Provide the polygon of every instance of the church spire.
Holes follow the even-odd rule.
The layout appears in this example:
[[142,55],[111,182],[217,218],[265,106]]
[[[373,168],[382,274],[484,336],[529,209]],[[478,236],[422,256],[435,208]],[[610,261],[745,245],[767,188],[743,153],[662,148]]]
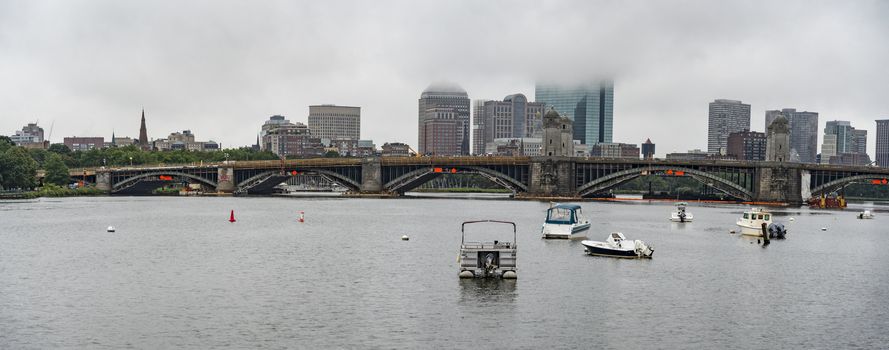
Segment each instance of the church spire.
[[139,145],[142,150],[150,150],[148,143],[147,131],[146,127],[145,118],[144,107],[142,111],[141,123],[139,137]]

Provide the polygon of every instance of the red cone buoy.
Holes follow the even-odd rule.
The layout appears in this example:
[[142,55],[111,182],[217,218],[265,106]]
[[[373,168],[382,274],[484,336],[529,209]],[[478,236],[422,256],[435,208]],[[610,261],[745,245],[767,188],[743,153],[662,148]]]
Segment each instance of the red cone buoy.
[[234,216],[234,212],[235,211],[231,210],[229,222],[233,223],[237,221],[236,220]]
[[300,216],[298,220],[298,222],[303,223],[305,221],[304,216],[304,211],[300,211]]

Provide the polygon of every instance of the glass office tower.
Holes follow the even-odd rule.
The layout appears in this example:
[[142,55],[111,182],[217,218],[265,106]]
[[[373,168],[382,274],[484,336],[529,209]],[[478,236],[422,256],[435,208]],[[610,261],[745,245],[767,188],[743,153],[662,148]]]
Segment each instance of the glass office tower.
[[611,143],[613,134],[613,81],[602,81],[597,83],[574,85],[565,85],[541,83],[536,83],[535,94],[535,100],[555,109],[561,115],[566,116],[573,121],[574,138],[584,144]]

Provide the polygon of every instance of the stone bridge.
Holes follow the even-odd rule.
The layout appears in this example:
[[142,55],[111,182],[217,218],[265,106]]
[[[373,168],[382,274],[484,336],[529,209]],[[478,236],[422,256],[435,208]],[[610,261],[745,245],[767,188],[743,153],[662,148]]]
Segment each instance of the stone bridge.
[[270,194],[275,186],[298,174],[316,174],[329,179],[356,193],[390,195],[400,195],[436,177],[458,173],[471,173],[483,176],[521,196],[554,197],[590,197],[603,194],[627,181],[647,174],[690,177],[741,201],[800,203],[812,196],[836,191],[852,183],[887,183],[889,168],[842,166],[777,162],[612,159],[606,158],[533,157],[377,157],[373,158],[325,158],[272,161],[234,161],[215,164],[83,169],[71,170],[72,178],[96,183],[98,187],[112,194],[121,193],[145,183],[156,185],[170,180],[198,184],[211,191],[238,194]]

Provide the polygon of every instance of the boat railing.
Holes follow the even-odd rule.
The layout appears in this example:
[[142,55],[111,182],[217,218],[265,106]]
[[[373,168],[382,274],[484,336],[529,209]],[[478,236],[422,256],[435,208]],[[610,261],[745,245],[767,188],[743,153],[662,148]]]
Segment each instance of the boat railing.
[[465,227],[467,224],[486,223],[492,223],[507,224],[512,225],[513,229],[513,242],[517,241],[516,240],[516,225],[514,222],[495,220],[476,220],[472,221],[466,221],[461,224],[461,244],[465,244]]
[[462,247],[464,249],[515,249],[516,245],[512,242],[504,242],[497,241],[493,242],[463,242]]

